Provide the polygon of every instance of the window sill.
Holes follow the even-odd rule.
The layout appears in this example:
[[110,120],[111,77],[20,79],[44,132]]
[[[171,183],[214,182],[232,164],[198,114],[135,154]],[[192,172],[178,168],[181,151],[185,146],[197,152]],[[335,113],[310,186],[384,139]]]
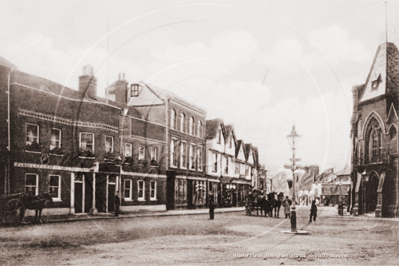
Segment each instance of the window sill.
[[147,200],[140,198],[139,197],[138,201],[145,202]]
[[62,200],[60,199],[52,199],[54,203],[55,202],[62,202]]
[[149,199],[152,201],[157,201],[156,197],[155,199]]
[[169,166],[172,168],[177,168],[177,166],[171,165]]
[[50,155],[59,157],[63,157],[65,155],[61,154],[54,154],[50,153]]
[[124,201],[127,202],[131,202],[134,200],[130,198],[124,198]]

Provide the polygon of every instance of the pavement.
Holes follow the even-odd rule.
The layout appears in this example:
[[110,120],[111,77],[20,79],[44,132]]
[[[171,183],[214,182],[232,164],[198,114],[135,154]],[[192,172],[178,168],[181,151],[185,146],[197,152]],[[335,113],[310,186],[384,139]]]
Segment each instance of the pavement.
[[[140,212],[122,213],[117,217],[112,213],[105,213],[89,214],[85,213],[79,214],[55,215],[42,216],[43,223],[57,223],[79,221],[101,219],[123,219],[128,218],[151,217],[179,216],[190,215],[200,215],[209,214],[209,209],[204,208],[202,209],[172,210],[167,211],[151,212],[150,211],[146,212]],[[394,221],[399,222],[399,218],[391,218],[373,217],[369,215],[365,215],[355,216],[349,214],[345,209],[343,217],[338,215],[337,207],[319,207],[319,217],[330,218],[358,219],[361,220],[365,219],[378,220],[383,221],[381,220]],[[245,211],[245,207],[230,207],[228,208],[216,208],[214,213],[221,213],[238,212]],[[24,221],[28,222],[34,217],[26,217]],[[309,206],[297,206],[297,208],[309,208]]]
[[[122,213],[117,217],[112,213],[105,213],[89,214],[85,213],[81,214],[56,215],[42,216],[42,221],[45,223],[53,223],[68,222],[88,220],[101,219],[116,219],[146,217],[156,217],[173,216],[194,215],[209,214],[209,209],[204,208],[204,209],[175,210],[153,212],[142,212],[126,213]],[[245,207],[231,207],[227,208],[216,208],[213,212],[218,213],[238,212],[245,211]],[[24,220],[29,220],[34,218],[28,217]]]

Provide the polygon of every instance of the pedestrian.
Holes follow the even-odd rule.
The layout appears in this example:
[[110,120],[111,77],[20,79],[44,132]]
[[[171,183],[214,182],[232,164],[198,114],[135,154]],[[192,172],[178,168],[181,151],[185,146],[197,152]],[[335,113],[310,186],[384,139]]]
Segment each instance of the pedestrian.
[[119,213],[120,206],[120,202],[119,191],[115,193],[114,201],[115,207],[115,216],[118,217]]
[[213,192],[209,193],[209,210],[210,220],[213,220],[214,218],[214,197],[212,193]]
[[315,222],[316,222],[317,212],[316,200],[315,198],[312,202],[310,212],[310,218],[309,223],[311,223],[312,222],[312,218],[313,218],[313,222]]
[[287,195],[286,198],[283,202],[282,205],[283,203],[284,208],[285,218],[290,218],[290,210],[291,202],[288,197]]

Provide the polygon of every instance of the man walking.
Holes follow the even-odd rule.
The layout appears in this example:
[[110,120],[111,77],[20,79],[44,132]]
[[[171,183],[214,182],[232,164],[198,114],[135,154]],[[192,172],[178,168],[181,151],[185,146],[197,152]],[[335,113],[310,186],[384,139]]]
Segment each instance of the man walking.
[[209,193],[209,208],[210,220],[213,220],[214,218],[214,197],[212,193],[213,192]]
[[317,212],[316,199],[312,200],[312,201],[310,213],[310,218],[309,223],[311,223],[312,222],[312,218],[313,218],[313,222],[315,222],[316,222]]
[[285,218],[290,218],[290,211],[291,201],[288,197],[287,195],[286,198],[283,202],[282,205],[283,203],[284,208]]
[[116,192],[115,195],[114,199],[115,207],[115,216],[118,217],[119,213],[120,205],[120,201],[119,192]]

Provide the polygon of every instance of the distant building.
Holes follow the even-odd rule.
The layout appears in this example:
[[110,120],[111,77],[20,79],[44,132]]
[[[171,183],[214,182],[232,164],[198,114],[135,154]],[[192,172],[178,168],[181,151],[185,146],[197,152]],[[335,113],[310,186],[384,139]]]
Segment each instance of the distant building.
[[334,174],[333,168],[329,168],[325,170],[322,174],[317,177],[315,181],[315,189],[317,189],[318,193],[315,197],[320,198],[320,204],[327,206],[333,206],[337,205],[342,202],[345,205],[349,204],[349,193],[351,186],[350,171],[350,167],[346,166],[345,168],[341,170]]

